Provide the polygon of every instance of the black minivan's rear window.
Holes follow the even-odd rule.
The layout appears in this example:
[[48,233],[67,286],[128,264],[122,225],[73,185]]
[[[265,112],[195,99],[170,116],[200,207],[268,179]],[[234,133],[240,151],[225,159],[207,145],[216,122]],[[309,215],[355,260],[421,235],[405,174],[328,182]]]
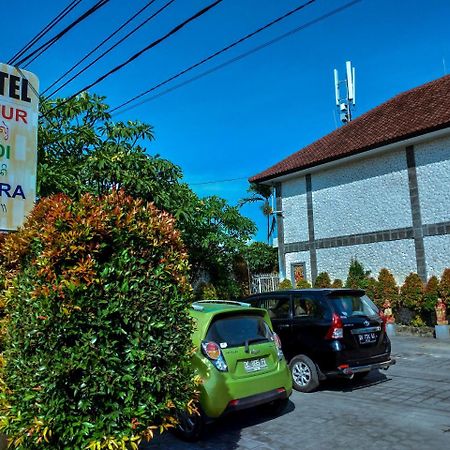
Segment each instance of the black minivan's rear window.
[[342,317],[350,317],[360,315],[370,316],[374,316],[378,314],[378,309],[374,303],[370,299],[367,295],[357,296],[359,295],[348,295],[344,294],[342,295],[334,295],[329,297],[336,313]]
[[258,316],[244,315],[234,316],[219,318],[212,323],[206,336],[206,340],[215,342],[224,347],[232,347],[243,346],[247,343],[268,341],[271,337],[270,329],[262,317]]

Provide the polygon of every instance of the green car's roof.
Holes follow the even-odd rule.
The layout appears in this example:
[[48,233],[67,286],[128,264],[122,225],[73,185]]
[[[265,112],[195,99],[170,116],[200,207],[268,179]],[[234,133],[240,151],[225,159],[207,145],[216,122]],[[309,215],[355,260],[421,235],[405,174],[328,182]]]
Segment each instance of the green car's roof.
[[231,301],[216,300],[209,300],[205,301],[199,301],[195,302],[191,305],[190,312],[191,316],[195,319],[196,327],[193,337],[194,343],[198,344],[194,341],[199,341],[203,339],[207,332],[212,319],[217,315],[222,315],[233,314],[241,312],[245,314],[251,312],[253,312],[262,317],[266,318],[267,312],[260,308],[251,307],[248,303],[244,303]]

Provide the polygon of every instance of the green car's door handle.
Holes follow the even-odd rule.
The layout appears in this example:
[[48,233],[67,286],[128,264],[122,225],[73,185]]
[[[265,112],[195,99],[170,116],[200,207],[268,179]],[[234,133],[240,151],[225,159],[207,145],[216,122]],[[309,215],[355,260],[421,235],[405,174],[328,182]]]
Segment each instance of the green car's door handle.
[[287,328],[291,325],[287,324],[279,324],[278,327],[281,328]]

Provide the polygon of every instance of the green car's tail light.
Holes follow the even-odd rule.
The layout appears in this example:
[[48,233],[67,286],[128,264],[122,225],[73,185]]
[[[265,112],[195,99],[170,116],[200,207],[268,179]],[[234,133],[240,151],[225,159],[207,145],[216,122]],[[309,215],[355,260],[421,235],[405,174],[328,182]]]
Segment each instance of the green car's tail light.
[[207,342],[202,342],[201,346],[204,354],[212,363],[219,371],[224,372],[228,371],[228,367],[224,359],[220,348],[218,344],[212,341]]
[[273,333],[273,340],[276,346],[277,350],[278,359],[281,360],[282,360],[283,356],[282,347],[281,341],[279,337],[276,333]]

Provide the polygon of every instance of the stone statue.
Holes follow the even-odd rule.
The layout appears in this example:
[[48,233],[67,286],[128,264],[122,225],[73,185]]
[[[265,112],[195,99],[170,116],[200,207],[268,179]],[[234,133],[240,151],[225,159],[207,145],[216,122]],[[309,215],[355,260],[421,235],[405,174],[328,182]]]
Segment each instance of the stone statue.
[[390,324],[395,323],[395,317],[394,317],[390,301],[389,300],[385,300],[383,304],[383,312],[386,322],[386,323]]
[[447,325],[448,323],[446,309],[446,305],[443,299],[442,298],[438,298],[437,303],[435,307],[436,317],[437,321],[437,325]]

